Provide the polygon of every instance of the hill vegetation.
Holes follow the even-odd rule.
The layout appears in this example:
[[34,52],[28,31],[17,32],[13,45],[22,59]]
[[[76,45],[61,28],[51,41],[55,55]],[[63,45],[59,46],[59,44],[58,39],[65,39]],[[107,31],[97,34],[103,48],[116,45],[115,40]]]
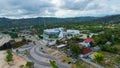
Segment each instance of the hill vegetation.
[[23,19],[12,19],[4,18],[0,18],[0,25],[1,23],[0,27],[17,27],[18,25],[18,27],[22,26],[26,26],[27,28],[27,26],[36,25],[43,25],[43,23],[50,24],[52,24],[59,23],[57,24],[62,23],[66,24],[73,23],[83,23],[81,24],[90,23],[98,24],[113,23],[119,23],[120,21],[120,15],[112,15],[112,16],[98,17],[80,17],[66,18],[60,18],[46,17],[31,18]]
[[61,18],[45,17],[32,18],[22,19],[12,19],[4,18],[0,18],[0,28],[1,32],[3,29],[3,31],[11,29],[13,30],[14,29],[20,29],[18,30],[22,29],[26,29],[35,28],[38,32],[40,31],[42,33],[41,31],[46,28],[60,27],[71,28],[80,29],[82,28],[83,30],[83,27],[87,29],[94,29],[92,30],[95,31],[101,31],[101,29],[98,30],[91,27],[91,28],[88,27],[91,26],[97,26],[95,25],[99,26],[112,25],[119,24],[120,22],[120,15],[110,15],[112,16],[98,17],[81,17],[65,18]]

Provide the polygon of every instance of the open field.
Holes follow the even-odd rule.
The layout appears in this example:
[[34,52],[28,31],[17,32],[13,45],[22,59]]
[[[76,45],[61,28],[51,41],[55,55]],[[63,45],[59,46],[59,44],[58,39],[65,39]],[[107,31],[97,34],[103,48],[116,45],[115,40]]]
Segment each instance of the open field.
[[95,67],[94,66],[84,62],[85,61],[79,60],[79,63],[73,64],[72,64],[71,68],[97,68]]
[[105,56],[104,61],[100,64],[102,65],[106,68],[116,68],[116,64],[119,64],[118,61],[115,60],[120,57],[120,55],[107,52],[104,52]]

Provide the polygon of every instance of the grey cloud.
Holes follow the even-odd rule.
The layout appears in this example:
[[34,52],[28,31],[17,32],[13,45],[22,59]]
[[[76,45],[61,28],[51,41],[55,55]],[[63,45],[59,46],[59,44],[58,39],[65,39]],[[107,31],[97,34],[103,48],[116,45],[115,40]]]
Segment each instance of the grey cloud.
[[[34,16],[39,15],[39,16],[43,15],[47,15],[45,13],[46,9],[49,13],[50,14],[54,13],[56,11],[53,4],[48,1],[50,0],[6,0],[8,1],[3,0],[5,1],[0,1],[0,5],[1,3],[0,7],[1,5],[0,10],[1,8],[0,13],[1,13],[0,16],[18,16],[29,15],[33,16],[32,15]],[[20,12],[17,13],[17,10],[23,11],[21,12],[23,13],[18,13]]]
[[[99,12],[102,14],[108,14],[108,12],[111,13],[111,12],[114,13],[119,13],[120,9],[119,11],[119,7],[113,8],[115,9],[110,8],[110,7],[119,5],[119,2],[116,0],[115,1],[111,0],[110,1],[108,0],[100,0],[102,1],[96,0],[77,0],[77,3],[76,0],[60,0],[63,1],[63,2],[64,3],[59,6],[55,5],[58,3],[51,3],[52,0],[0,0],[0,17],[17,17],[15,18],[23,17],[27,17],[25,16],[29,17],[44,16],[55,16],[57,15],[56,13],[60,11],[62,16],[62,12],[64,15],[65,10],[67,14],[67,10],[70,10],[76,13],[79,13],[82,11],[84,12],[85,11],[90,12],[88,11],[93,10],[93,12],[93,14],[96,15],[100,13],[94,13],[95,12],[101,11]],[[108,6],[105,7],[100,5],[104,3],[104,4]],[[74,14],[69,15],[71,16],[71,15],[73,16]],[[107,10],[110,9],[112,10]],[[92,13],[87,13],[90,14]],[[57,14],[59,15],[61,14]],[[76,14],[78,15],[80,14]],[[113,4],[110,4],[111,3]]]
[[68,10],[84,10],[87,6],[87,5],[93,1],[94,0],[81,0],[83,1],[80,0],[76,2],[72,0],[65,0],[64,3],[64,5],[60,7]]
[[90,4],[88,4],[85,9],[86,10],[96,10],[104,8],[99,4],[93,3],[92,3]]

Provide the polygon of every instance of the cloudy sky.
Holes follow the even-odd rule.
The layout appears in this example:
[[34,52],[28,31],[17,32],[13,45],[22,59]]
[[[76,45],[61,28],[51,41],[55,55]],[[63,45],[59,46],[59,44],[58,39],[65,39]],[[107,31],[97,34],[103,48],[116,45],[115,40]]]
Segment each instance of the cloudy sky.
[[120,0],[0,0],[0,17],[17,18],[24,18],[41,17],[71,17],[88,16],[103,16],[116,14],[120,14]]

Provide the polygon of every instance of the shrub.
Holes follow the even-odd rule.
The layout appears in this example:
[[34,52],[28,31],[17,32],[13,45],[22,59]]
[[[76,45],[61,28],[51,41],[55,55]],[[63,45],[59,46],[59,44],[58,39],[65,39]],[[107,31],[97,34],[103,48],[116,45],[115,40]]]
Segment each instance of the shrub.
[[94,58],[94,59],[96,62],[100,62],[104,60],[104,54],[100,52],[97,52],[93,54]]
[[24,65],[20,65],[20,68],[24,68]]
[[51,64],[52,68],[58,68],[58,66],[57,66],[55,61],[49,60],[50,64]]
[[32,62],[27,62],[26,65],[27,68],[33,68],[34,67],[34,63]]
[[102,48],[103,51],[105,51],[113,53],[117,53],[118,52],[118,48],[108,45],[103,45]]

